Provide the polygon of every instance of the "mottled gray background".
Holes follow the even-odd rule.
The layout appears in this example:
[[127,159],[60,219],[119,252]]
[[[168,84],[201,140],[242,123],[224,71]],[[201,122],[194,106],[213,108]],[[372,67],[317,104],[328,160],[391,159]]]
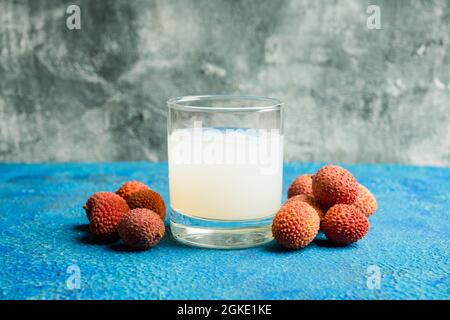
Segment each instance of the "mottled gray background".
[[[65,1],[18,1],[0,0],[0,162],[166,160],[166,100],[172,96],[214,93],[234,93],[273,96],[286,101],[286,160],[364,162],[394,162],[420,164],[450,165],[450,1],[362,1],[250,0],[244,1],[202,0],[120,1],[115,0]],[[81,31],[71,31],[66,28],[66,7],[73,3],[81,6]],[[366,26],[368,4],[378,4],[381,8],[381,30],[369,30]]]

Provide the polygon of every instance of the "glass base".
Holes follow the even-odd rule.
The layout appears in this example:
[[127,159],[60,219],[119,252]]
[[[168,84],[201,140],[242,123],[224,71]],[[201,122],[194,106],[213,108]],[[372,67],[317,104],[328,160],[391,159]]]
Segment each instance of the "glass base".
[[273,239],[272,234],[271,225],[273,217],[268,217],[257,220],[230,221],[210,220],[185,215],[171,208],[170,217],[170,225],[172,234],[176,240],[187,245],[207,248],[222,249],[233,249],[254,247],[269,242]]

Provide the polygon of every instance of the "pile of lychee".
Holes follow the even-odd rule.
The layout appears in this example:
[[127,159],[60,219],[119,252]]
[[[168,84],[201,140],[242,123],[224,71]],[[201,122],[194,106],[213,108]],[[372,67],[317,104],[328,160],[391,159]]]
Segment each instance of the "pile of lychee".
[[375,213],[377,209],[377,201],[371,192],[365,187],[357,182],[354,176],[347,170],[337,165],[326,165],[318,170],[314,175],[310,174],[300,175],[293,181],[288,190],[288,199],[273,219],[272,232],[275,239],[281,246],[290,249],[297,249],[306,247],[315,239],[319,231],[323,231],[328,240],[339,245],[347,245],[355,242],[366,236],[369,230],[369,222],[368,217]]
[[159,243],[165,232],[164,220],[166,215],[166,207],[163,199],[160,194],[153,190],[143,183],[138,181],[130,181],[123,184],[115,193],[111,192],[96,192],[89,198],[84,206],[89,223],[89,229],[91,234],[96,240],[105,241],[115,240],[121,238],[126,245],[136,249],[147,249],[152,247]]

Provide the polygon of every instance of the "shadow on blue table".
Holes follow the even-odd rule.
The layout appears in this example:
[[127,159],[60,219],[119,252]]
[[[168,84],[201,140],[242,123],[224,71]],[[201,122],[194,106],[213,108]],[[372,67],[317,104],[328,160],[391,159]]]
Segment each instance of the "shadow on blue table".
[[[75,232],[76,238],[75,236],[76,241],[82,244],[87,245],[94,245],[103,246],[115,252],[139,252],[144,250],[142,250],[130,247],[125,244],[118,238],[103,240],[95,239],[90,233],[89,226],[88,222],[84,224],[79,224],[73,225],[71,229]],[[166,225],[166,232],[161,242],[165,246],[173,246],[177,247],[192,248],[175,240],[175,239],[170,232],[170,230]]]

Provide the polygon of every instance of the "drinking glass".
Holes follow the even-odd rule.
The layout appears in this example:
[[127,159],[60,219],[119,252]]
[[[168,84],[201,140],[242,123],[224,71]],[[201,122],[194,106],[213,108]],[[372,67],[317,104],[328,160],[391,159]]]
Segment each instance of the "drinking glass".
[[196,246],[212,248],[240,248],[256,246],[271,240],[271,221],[281,205],[283,160],[283,110],[281,101],[271,98],[247,96],[210,95],[206,96],[189,96],[173,98],[168,101],[168,149],[170,204],[170,225],[172,233],[177,240],[183,243]]

